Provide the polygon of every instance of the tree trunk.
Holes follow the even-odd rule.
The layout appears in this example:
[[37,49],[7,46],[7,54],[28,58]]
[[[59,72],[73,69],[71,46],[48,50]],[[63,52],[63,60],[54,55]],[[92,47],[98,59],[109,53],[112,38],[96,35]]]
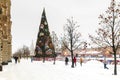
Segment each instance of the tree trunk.
[[45,63],[45,58],[46,54],[45,53],[45,48],[42,53],[43,55],[43,63]]
[[73,51],[71,51],[71,57],[72,61],[71,59],[72,63],[71,67],[74,68],[74,64],[73,57]]
[[54,61],[53,64],[55,64],[56,58],[57,57],[54,57]]
[[45,55],[43,58],[43,63],[45,63]]
[[54,60],[53,64],[55,64],[56,58],[55,49],[54,52],[54,54],[53,58],[54,56]]
[[114,75],[117,75],[117,65],[116,56],[116,52],[114,52]]

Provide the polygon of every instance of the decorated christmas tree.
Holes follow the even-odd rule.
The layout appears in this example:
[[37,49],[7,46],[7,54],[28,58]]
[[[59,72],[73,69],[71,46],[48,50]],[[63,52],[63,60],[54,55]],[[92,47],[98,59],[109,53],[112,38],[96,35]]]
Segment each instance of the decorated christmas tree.
[[45,59],[45,57],[53,57],[54,55],[54,46],[53,46],[50,34],[47,20],[46,17],[45,10],[44,8],[42,15],[40,24],[39,29],[39,30],[36,43],[35,53],[36,53],[35,57],[43,57],[43,62]]

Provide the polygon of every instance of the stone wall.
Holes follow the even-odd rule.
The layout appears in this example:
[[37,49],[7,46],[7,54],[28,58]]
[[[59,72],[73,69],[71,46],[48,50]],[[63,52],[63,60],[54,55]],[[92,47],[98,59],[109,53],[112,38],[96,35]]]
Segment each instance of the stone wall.
[[0,0],[0,63],[1,63],[5,64],[3,63],[7,64],[10,60],[11,61],[12,46],[11,43],[12,39],[11,32],[11,23],[12,25],[11,18],[10,12],[11,14],[10,9],[11,11],[11,0]]

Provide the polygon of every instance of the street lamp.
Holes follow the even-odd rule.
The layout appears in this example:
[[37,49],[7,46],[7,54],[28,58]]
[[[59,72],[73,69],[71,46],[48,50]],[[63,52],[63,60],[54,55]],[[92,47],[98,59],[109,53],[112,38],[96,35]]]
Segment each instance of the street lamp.
[[67,52],[65,50],[64,55],[65,56],[67,56]]

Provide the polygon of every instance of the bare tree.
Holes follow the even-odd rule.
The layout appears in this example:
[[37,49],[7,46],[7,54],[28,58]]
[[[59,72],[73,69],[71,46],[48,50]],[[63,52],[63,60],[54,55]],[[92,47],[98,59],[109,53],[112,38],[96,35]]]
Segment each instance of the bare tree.
[[14,56],[16,56],[21,57],[23,53],[22,49],[21,48],[17,50],[13,55]]
[[13,55],[14,56],[23,57],[27,57],[27,59],[30,55],[30,53],[29,46],[28,48],[25,44],[23,47],[18,49]]
[[118,48],[120,45],[120,4],[116,4],[118,3],[114,1],[116,0],[112,0],[110,5],[111,6],[107,8],[109,9],[105,12],[106,13],[99,16],[100,21],[99,25],[100,23],[100,28],[96,31],[97,35],[96,37],[90,36],[91,40],[96,44],[102,47],[109,47],[113,50],[109,53],[112,53],[114,56],[114,75],[117,75],[117,65],[116,58],[116,54],[118,50]]
[[24,57],[27,57],[28,58],[30,54],[29,46],[28,48],[25,44],[23,47],[23,49],[22,47]]
[[74,68],[74,64],[73,57],[74,56],[73,51],[77,49],[78,49],[81,44],[80,39],[81,34],[77,31],[79,27],[80,26],[76,24],[78,23],[74,22],[73,18],[70,19],[67,19],[67,23],[64,28],[65,32],[65,34],[63,42],[64,45],[71,53],[72,64],[71,67]]
[[[61,40],[61,44],[60,42],[61,46],[61,53],[65,53],[63,52],[67,50],[66,46],[68,46],[67,42],[68,43],[66,39],[65,35],[64,35]],[[64,55],[66,54],[61,54]]]

